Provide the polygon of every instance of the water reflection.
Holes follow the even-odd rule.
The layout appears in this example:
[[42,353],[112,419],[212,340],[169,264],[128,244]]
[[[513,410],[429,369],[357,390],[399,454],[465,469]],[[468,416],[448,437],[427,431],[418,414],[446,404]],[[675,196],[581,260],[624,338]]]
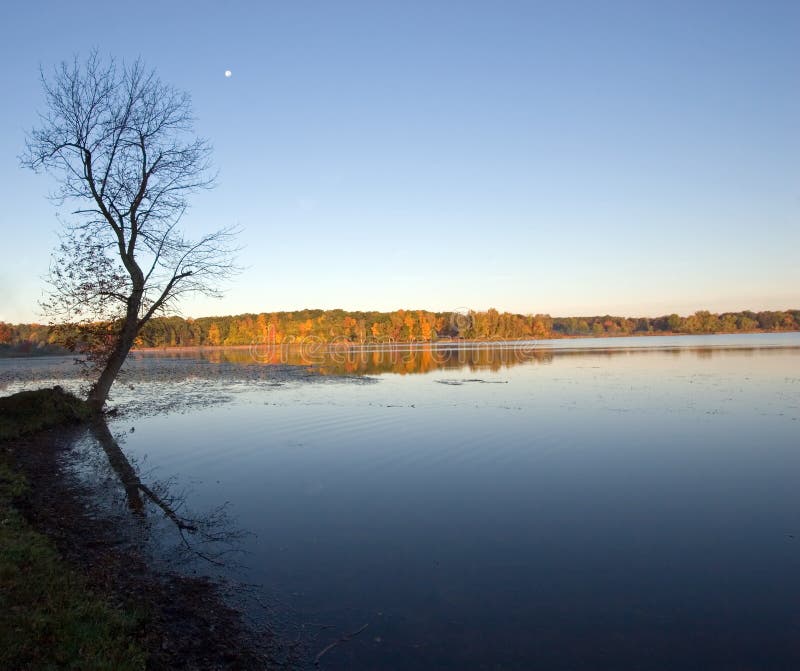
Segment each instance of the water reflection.
[[[375,347],[341,346],[322,346],[310,348],[296,345],[239,347],[230,348],[142,352],[133,355],[142,362],[167,359],[230,365],[241,373],[246,367],[263,366],[293,366],[305,368],[308,373],[326,376],[400,374],[424,374],[440,370],[498,371],[526,364],[551,364],[557,358],[582,359],[596,358],[607,359],[646,355],[657,357],[669,354],[675,357],[692,357],[703,359],[730,355],[749,356],[761,351],[779,353],[784,347],[757,348],[751,347],[676,347],[563,349],[547,348],[526,343],[468,343],[440,345],[425,344]],[[185,371],[192,374],[214,374],[213,370],[198,371],[194,368]]]
[[[114,436],[105,419],[99,418],[90,424],[88,434],[102,450],[107,460],[105,465],[115,476],[107,482],[114,488],[121,487],[127,507],[134,517],[146,525],[153,521],[156,512],[168,526],[167,530],[161,524],[160,541],[164,540],[170,529],[177,542],[171,559],[192,562],[198,559],[220,567],[233,565],[232,560],[226,563],[225,558],[239,551],[241,542],[248,534],[236,526],[228,514],[227,504],[217,505],[201,514],[187,510],[186,501],[187,491],[176,487],[173,479],[157,480],[149,484],[143,482],[136,464],[132,462],[120,446],[120,438]],[[92,458],[86,463],[95,463],[102,471],[105,466]]]
[[[210,349],[186,348],[133,351],[115,388],[116,394],[124,384],[143,382],[175,382],[187,380],[212,380],[222,382],[265,382],[337,376],[365,377],[386,374],[424,374],[439,370],[499,371],[527,364],[551,364],[558,358],[569,360],[592,357],[607,359],[645,355],[656,357],[668,354],[677,359],[683,356],[704,359],[731,355],[752,356],[757,352],[778,354],[786,349],[800,347],[800,333],[779,333],[721,336],[674,336],[572,339],[509,342],[463,341],[430,343],[353,345],[349,344],[330,345],[313,341],[298,344],[282,345],[259,343],[249,346]],[[62,384],[66,381],[83,381],[82,367],[74,365],[74,358],[69,356],[19,359],[0,359],[0,391],[10,393],[30,387],[31,383]],[[66,384],[73,391],[77,384]]]

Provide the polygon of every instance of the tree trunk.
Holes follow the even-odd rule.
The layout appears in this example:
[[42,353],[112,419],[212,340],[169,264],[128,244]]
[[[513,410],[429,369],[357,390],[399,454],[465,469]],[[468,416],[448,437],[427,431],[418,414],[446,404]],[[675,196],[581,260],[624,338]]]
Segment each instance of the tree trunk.
[[88,403],[95,414],[101,413],[109,394],[111,388],[133,344],[135,338],[135,334],[130,338],[121,336],[108,359],[97,381],[91,388],[87,400]]
[[94,414],[100,414],[107,400],[112,385],[120,371],[129,352],[132,347],[139,330],[139,323],[138,314],[141,301],[141,292],[134,292],[129,301],[125,320],[116,342],[97,381],[91,388],[86,401]]

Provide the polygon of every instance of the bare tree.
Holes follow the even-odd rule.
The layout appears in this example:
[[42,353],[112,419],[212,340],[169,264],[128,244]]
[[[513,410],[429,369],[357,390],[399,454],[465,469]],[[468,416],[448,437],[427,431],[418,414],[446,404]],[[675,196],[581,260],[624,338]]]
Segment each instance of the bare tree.
[[87,399],[97,413],[102,410],[110,390],[142,326],[156,314],[174,306],[175,300],[189,291],[218,296],[220,282],[237,270],[233,263],[235,230],[227,227],[192,241],[177,228],[186,210],[190,194],[213,186],[209,144],[194,135],[190,96],[160,81],[139,59],[131,65],[104,62],[94,51],[85,62],[62,63],[49,77],[41,73],[47,108],[38,126],[28,134],[21,164],[36,171],[44,170],[56,177],[59,187],[53,198],[61,205],[76,202],[51,265],[51,291],[43,306],[52,321],[73,332],[68,344],[82,343],[96,366],[97,377]]

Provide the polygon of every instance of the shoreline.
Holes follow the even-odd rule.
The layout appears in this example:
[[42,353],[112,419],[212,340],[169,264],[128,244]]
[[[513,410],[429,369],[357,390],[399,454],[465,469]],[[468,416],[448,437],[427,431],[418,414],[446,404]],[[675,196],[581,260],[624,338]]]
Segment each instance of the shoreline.
[[[89,641],[81,642],[97,657],[83,660],[99,668],[152,669],[239,669],[246,671],[268,668],[287,661],[287,650],[266,625],[256,628],[246,623],[244,612],[228,602],[223,594],[226,584],[221,579],[156,567],[148,559],[147,536],[141,537],[145,512],[137,513],[133,508],[123,511],[128,523],[119,519],[107,502],[103,504],[99,483],[79,480],[75,473],[86,457],[72,446],[89,425],[83,420],[65,415],[60,423],[53,418],[41,429],[10,411],[0,438],[0,502],[5,518],[3,533],[12,527],[14,548],[2,554],[3,572],[8,577],[0,596],[15,595],[15,601],[2,609],[3,629],[7,632],[24,631],[26,635],[13,637],[0,653],[4,668],[51,668],[59,665],[60,656],[71,655],[76,638],[86,635]],[[36,596],[49,579],[53,580],[53,593]],[[34,560],[43,554],[48,558],[41,569]],[[18,419],[21,435],[14,435],[13,419]],[[93,613],[84,625],[81,612]],[[131,483],[122,481],[116,485],[128,490]]]

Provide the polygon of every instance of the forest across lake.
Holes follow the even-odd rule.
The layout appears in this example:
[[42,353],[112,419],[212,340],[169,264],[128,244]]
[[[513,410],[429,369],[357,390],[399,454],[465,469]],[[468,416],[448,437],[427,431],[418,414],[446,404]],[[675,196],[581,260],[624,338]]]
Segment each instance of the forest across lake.
[[[233,316],[206,317],[194,319],[175,316],[153,318],[142,329],[135,343],[136,348],[161,347],[232,346],[262,344],[287,345],[301,342],[379,344],[398,342],[434,342],[447,339],[488,341],[572,337],[607,337],[674,334],[697,334],[800,331],[800,308],[777,311],[749,311],[714,313],[702,310],[687,316],[672,314],[653,318],[611,316],[555,317],[545,314],[525,315],[489,309],[485,311],[470,310],[443,312],[420,310],[398,310],[391,312],[331,310],[300,310],[288,312],[252,313]],[[11,324],[0,322],[0,355],[51,353],[64,352],[63,344],[75,338],[68,326],[51,327],[39,324]]]

